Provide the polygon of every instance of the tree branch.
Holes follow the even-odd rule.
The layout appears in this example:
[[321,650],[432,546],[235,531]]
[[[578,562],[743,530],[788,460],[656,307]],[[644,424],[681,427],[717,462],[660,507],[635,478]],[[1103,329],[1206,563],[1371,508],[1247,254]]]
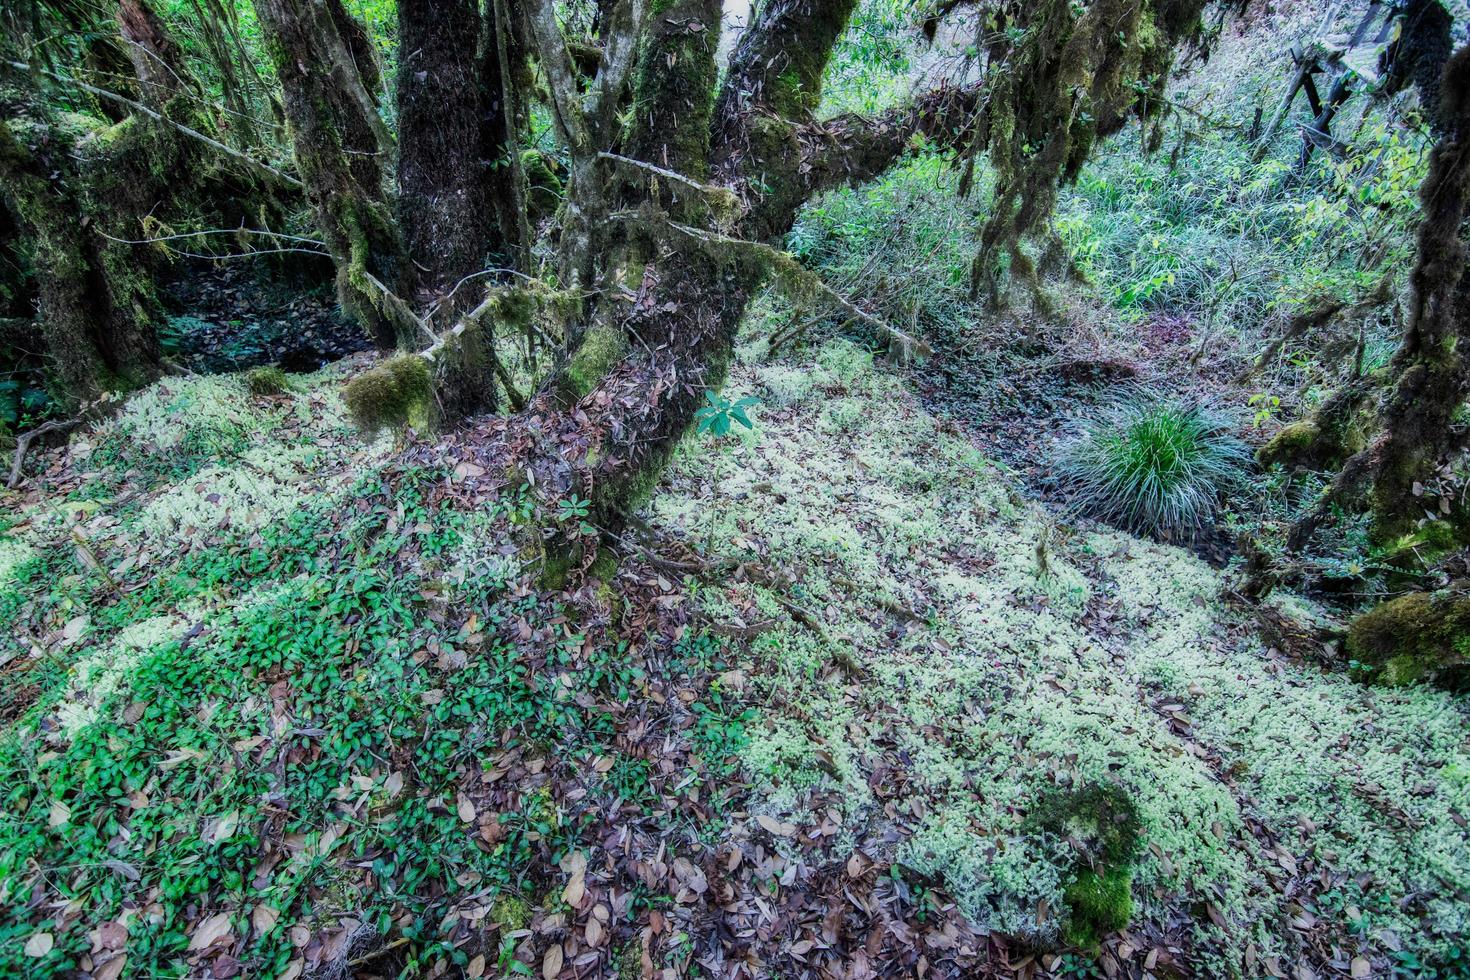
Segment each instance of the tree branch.
[[573,154],[580,156],[593,152],[593,145],[579,98],[576,77],[567,48],[565,37],[557,19],[554,0],[533,0],[528,18],[552,96],[553,108]]

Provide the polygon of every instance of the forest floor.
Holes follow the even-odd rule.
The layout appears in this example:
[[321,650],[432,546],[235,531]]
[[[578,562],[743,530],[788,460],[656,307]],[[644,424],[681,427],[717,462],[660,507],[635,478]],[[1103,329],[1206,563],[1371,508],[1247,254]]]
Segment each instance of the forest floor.
[[[32,488],[9,494],[0,542],[0,613],[18,626],[0,642],[0,777],[7,799],[0,825],[0,972],[297,976],[436,968],[479,977],[528,969],[543,976],[733,975],[1136,975],[1386,976],[1419,960],[1450,962],[1470,922],[1470,719],[1448,694],[1362,687],[1325,651],[1293,656],[1262,639],[1254,618],[1231,603],[1224,575],[1183,550],[1055,518],[975,448],[974,418],[938,416],[862,349],[837,341],[772,363],[745,346],[729,388],[761,398],[754,431],[688,441],[611,569],[554,588],[528,571],[516,528],[541,525],[578,535],[572,510],[505,481],[483,450],[497,422],[432,442],[364,444],[344,420],[336,387],[353,362],[296,378],[282,394],[250,395],[240,375],[169,379],[134,397],[120,416],[47,456]],[[1060,788],[1119,786],[1141,817],[1146,848],[1132,870],[1133,919],[1094,950],[1058,949],[1079,842],[1037,818]],[[1284,598],[1281,617],[1310,622],[1310,603]]]

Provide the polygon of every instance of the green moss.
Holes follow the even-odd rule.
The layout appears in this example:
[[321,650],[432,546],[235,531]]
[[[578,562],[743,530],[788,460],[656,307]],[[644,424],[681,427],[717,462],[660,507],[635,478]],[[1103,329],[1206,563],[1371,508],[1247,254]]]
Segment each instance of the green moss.
[[637,980],[643,976],[642,963],[642,951],[637,942],[628,942],[618,953],[615,958],[616,974],[619,980]]
[[528,189],[527,205],[531,222],[537,223],[555,213],[559,206],[563,195],[563,182],[555,167],[555,160],[535,148],[523,151],[521,159]]
[[563,373],[563,392],[567,401],[573,403],[588,395],[627,350],[627,342],[622,333],[614,327],[599,325],[590,330],[577,350],[569,360]]
[[251,394],[257,396],[267,396],[283,394],[289,390],[289,384],[287,376],[279,367],[258,367],[247,372],[245,379],[246,385]]
[[1273,438],[1257,451],[1257,461],[1263,466],[1294,460],[1316,443],[1322,433],[1319,426],[1311,420],[1301,420],[1283,427]]
[[1388,686],[1400,686],[1426,680],[1454,689],[1463,688],[1466,678],[1466,662],[1470,657],[1470,594],[1449,592],[1418,592],[1402,596],[1380,605],[1357,618],[1348,630],[1347,647],[1350,657],[1365,666],[1367,679]]
[[374,433],[384,428],[408,426],[424,431],[432,428],[433,414],[432,379],[427,361],[415,354],[400,354],[392,357],[347,382],[341,395],[353,420],[365,432]]
[[527,928],[532,918],[532,909],[528,902],[521,896],[505,891],[496,897],[489,918],[499,930],[501,937]]
[[1133,908],[1131,892],[1132,873],[1125,867],[1105,869],[1100,873],[1091,869],[1081,871],[1074,882],[1066,888],[1065,896],[1071,915],[1063,935],[1068,944],[1080,947],[1093,947],[1104,937],[1126,927],[1130,920]]

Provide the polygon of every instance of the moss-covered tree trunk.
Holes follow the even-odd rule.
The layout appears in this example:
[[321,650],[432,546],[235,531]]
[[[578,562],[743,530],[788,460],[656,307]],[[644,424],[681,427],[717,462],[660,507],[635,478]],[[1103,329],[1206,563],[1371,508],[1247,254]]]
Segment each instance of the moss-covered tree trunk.
[[[153,308],[146,281],[117,266],[123,258],[120,250],[96,239],[78,198],[63,176],[81,182],[69,157],[70,143],[30,122],[18,133],[10,123],[0,119],[0,190],[30,239],[38,292],[38,320],[53,378],[53,394],[62,405],[72,408],[99,398],[103,393],[134,386],[158,374],[159,355],[152,319]],[[26,145],[27,136],[36,136],[35,146]]]
[[[1470,206],[1470,48],[1463,48],[1446,64],[1441,91],[1438,140],[1421,194],[1425,215],[1419,232],[1417,261],[1411,276],[1412,297],[1403,340],[1388,368],[1379,377],[1358,380],[1329,399],[1314,417],[1287,429],[1267,450],[1268,460],[1309,462],[1346,456],[1342,468],[1321,500],[1293,526],[1289,544],[1302,549],[1336,504],[1366,500],[1373,515],[1372,536],[1379,545],[1390,545],[1413,532],[1426,515],[1415,486],[1428,478],[1455,445],[1454,418],[1470,394],[1470,281],[1464,225]],[[1368,412],[1377,383],[1387,388],[1376,413]],[[1451,523],[1464,528],[1470,519],[1464,512],[1451,514]]]
[[391,148],[374,102],[378,75],[369,39],[336,0],[254,0],[268,52],[280,80],[296,163],[325,243],[336,264],[338,296],[346,312],[365,327],[382,350],[423,344],[416,320],[400,296],[410,278],[402,240],[384,191],[384,161]]

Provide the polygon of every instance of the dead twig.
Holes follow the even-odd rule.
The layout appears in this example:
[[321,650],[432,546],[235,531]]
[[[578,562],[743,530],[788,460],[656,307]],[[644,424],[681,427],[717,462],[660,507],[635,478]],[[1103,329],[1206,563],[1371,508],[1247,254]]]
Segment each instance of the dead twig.
[[17,439],[13,464],[7,483],[7,489],[13,489],[17,487],[22,476],[24,460],[32,442],[41,437],[50,433],[60,431],[68,431],[80,424],[80,419],[71,419],[67,420],[52,420],[22,434]]

